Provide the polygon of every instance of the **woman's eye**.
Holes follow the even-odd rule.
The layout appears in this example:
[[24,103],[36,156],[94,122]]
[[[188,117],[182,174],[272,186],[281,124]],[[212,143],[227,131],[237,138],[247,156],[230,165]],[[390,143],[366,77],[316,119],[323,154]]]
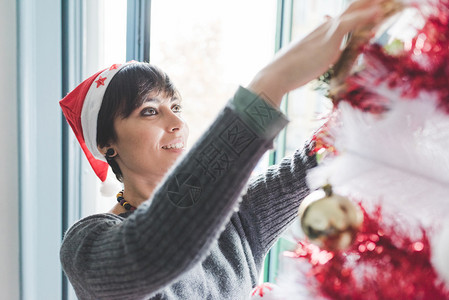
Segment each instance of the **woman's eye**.
[[148,108],[144,108],[141,112],[141,115],[145,116],[149,116],[156,115],[157,113],[156,109],[155,109],[151,107],[146,107]]
[[181,113],[182,111],[182,106],[179,104],[177,104],[172,107],[172,111],[176,113]]

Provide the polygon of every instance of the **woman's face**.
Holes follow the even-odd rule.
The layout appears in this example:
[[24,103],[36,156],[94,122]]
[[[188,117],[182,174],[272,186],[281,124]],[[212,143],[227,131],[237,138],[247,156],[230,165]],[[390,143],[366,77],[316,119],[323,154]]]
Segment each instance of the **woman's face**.
[[122,172],[124,179],[131,174],[150,178],[155,175],[162,176],[166,173],[176,160],[185,150],[189,131],[186,123],[181,117],[181,104],[179,99],[164,96],[164,94],[149,94],[145,99],[143,104],[132,112],[127,118],[117,117],[114,121],[114,126],[117,138],[115,142],[111,144],[117,153],[116,160]]

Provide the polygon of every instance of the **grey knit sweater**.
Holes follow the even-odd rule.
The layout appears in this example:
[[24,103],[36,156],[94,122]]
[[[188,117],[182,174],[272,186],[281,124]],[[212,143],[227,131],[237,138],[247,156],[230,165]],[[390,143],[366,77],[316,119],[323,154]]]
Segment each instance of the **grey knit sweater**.
[[278,166],[273,166],[264,174],[256,178],[244,189],[250,173],[264,152],[272,146],[273,139],[287,122],[283,115],[264,101],[244,88],[240,88],[203,137],[169,174],[153,196],[132,213],[119,216],[107,213],[90,216],[79,221],[70,228],[64,238],[60,253],[63,268],[80,299],[247,299],[252,288],[256,285],[264,257],[276,239],[295,217],[298,205],[308,192],[305,182],[305,172],[316,164],[314,158],[304,155],[299,151],[291,158],[285,158]]

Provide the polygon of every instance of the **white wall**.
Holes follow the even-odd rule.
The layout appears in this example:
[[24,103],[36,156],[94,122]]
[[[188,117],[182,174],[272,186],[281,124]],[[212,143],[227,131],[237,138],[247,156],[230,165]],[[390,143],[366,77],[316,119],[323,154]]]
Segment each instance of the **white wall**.
[[18,187],[18,161],[17,98],[17,75],[16,0],[0,0],[0,7],[0,120],[0,189],[1,193],[0,240],[0,299],[14,300],[19,299],[19,250]]

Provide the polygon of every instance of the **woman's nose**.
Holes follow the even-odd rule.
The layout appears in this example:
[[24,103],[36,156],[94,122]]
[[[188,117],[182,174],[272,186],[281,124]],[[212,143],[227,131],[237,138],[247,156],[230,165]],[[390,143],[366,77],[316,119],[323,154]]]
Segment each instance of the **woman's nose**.
[[179,113],[176,113],[172,112],[171,114],[170,112],[169,120],[167,126],[167,130],[170,132],[174,132],[180,130],[185,126],[185,122],[179,115]]

